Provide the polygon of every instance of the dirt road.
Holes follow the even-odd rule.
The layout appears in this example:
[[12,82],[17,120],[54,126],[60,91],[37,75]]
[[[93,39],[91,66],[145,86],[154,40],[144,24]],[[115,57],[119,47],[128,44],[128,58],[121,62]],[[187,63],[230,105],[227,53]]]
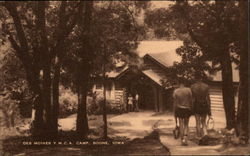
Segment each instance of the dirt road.
[[[201,146],[197,145],[194,141],[189,140],[189,146],[181,146],[180,140],[175,140],[172,134],[172,131],[175,126],[173,115],[170,113],[162,113],[162,114],[151,112],[130,112],[110,118],[108,122],[111,129],[116,130],[109,134],[111,136],[123,136],[131,139],[138,138],[142,138],[151,132],[156,128],[160,133],[160,139],[162,144],[169,148],[171,155],[211,155],[222,155],[224,151],[222,150],[223,146],[222,144],[211,146]],[[220,112],[216,112],[218,113],[213,114],[215,125],[214,129],[219,130],[225,128],[225,123],[224,114]],[[190,126],[189,133],[195,134],[195,118],[191,116],[189,126]],[[234,147],[235,150],[238,147]],[[243,149],[246,150],[247,148]]]

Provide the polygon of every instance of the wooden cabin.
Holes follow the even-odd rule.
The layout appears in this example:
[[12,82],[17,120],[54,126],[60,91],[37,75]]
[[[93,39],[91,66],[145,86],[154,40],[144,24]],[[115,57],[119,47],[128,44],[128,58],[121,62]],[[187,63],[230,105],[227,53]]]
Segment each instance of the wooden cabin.
[[[176,62],[182,61],[181,60],[180,56],[177,55],[175,50],[181,44],[177,44],[178,46],[164,52],[146,53],[142,56],[144,67],[143,69],[139,70],[133,67],[127,68],[123,71],[119,73],[114,73],[109,76],[109,86],[107,92],[107,99],[109,99],[114,107],[118,107],[124,110],[128,109],[127,108],[127,100],[128,94],[132,94],[134,96],[137,92],[139,95],[139,109],[146,110],[152,110],[158,112],[162,112],[166,110],[171,111],[173,105],[172,101],[172,97],[173,87],[164,87],[162,84],[162,80],[167,80],[168,78],[169,68]],[[212,113],[216,111],[224,111],[223,107],[221,80],[221,72],[218,72],[214,75],[209,75],[212,80],[208,82],[210,89],[210,93]],[[238,88],[239,78],[238,70],[235,69],[236,65],[233,64],[233,78],[235,89],[235,101],[237,101]],[[165,45],[169,42],[157,44],[158,41],[153,41],[153,45],[150,41],[150,48],[158,50],[165,49],[169,49]],[[93,91],[99,92],[101,97],[103,88],[100,83],[93,86]],[[164,46],[164,48],[160,47],[156,45]],[[169,45],[176,44],[171,42]],[[142,49],[147,46],[144,46],[140,49]]]

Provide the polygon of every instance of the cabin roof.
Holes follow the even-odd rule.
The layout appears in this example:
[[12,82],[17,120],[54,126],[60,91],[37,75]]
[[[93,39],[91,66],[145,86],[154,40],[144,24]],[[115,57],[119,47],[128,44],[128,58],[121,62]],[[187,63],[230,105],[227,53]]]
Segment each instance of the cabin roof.
[[161,86],[162,86],[162,85],[161,81],[163,77],[154,71],[150,69],[146,70],[143,70],[142,73],[144,74],[156,83]]
[[175,51],[166,51],[166,52],[151,54],[147,54],[149,55],[160,63],[166,67],[170,67],[174,65],[174,62],[179,62],[181,61],[181,57],[177,55]]
[[[183,45],[183,41],[141,41],[139,45],[138,44],[137,52],[139,56],[144,58],[148,58],[163,68],[165,68],[173,66],[174,62],[178,62],[182,61],[180,56],[176,54],[176,49]],[[143,73],[149,77],[154,81],[159,84],[160,81],[163,77],[156,72],[152,70],[144,70]],[[234,63],[232,63],[233,71],[232,70],[233,76],[233,82],[239,82],[239,71]],[[219,71],[214,74],[211,74],[207,76],[211,77],[212,81],[218,82],[222,81],[221,72],[222,71]],[[126,69],[120,72],[112,72],[108,73],[108,76],[113,78],[118,76],[126,70]]]
[[125,66],[122,70],[118,71],[112,71],[106,72],[107,77],[110,78],[115,78],[122,73],[128,69],[127,65],[126,68]]
[[[176,55],[178,54],[171,52],[165,52],[165,53],[147,54],[143,57],[152,58],[153,61],[160,64],[161,66],[168,67],[172,66],[174,63],[175,62],[180,62],[181,60],[181,58]],[[239,82],[239,70],[237,69],[237,65],[234,63],[232,63],[232,70],[233,78],[233,82]],[[221,71],[218,71],[213,74],[208,74],[208,77],[210,77],[212,81],[218,82],[222,81],[222,78]]]
[[[180,56],[176,54],[176,49],[183,45],[183,42],[181,41],[142,41],[139,45],[137,50],[140,57],[141,56],[146,57],[151,59],[152,60],[156,63],[161,65],[163,67],[169,67],[173,65],[175,61],[176,62],[180,62],[181,61],[181,57]],[[234,63],[232,63],[232,70],[233,78],[233,82],[239,82],[239,71],[236,67],[238,66]],[[222,81],[221,71],[219,71],[212,74],[207,75],[212,79],[212,81],[218,82]]]

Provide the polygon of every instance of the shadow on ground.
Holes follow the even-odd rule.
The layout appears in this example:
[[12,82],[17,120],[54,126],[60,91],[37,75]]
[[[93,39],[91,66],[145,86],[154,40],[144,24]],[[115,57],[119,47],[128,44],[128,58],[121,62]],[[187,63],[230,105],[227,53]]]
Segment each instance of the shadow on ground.
[[[190,118],[189,142],[189,146],[181,146],[181,142],[180,139],[174,139],[172,132],[175,126],[173,115],[171,113],[137,112],[131,112],[118,115],[108,115],[108,136],[112,139],[109,141],[121,141],[125,144],[113,145],[82,145],[78,146],[74,145],[54,146],[38,146],[34,147],[30,146],[23,146],[21,141],[29,141],[30,137],[18,137],[14,138],[12,137],[4,141],[3,148],[5,152],[10,153],[9,155],[17,154],[22,155],[39,155],[43,156],[48,155],[61,155],[62,152],[65,155],[115,155],[119,154],[128,155],[136,154],[147,155],[169,155],[170,153],[173,155],[206,155],[211,154],[215,155],[236,154],[249,154],[249,146],[240,146],[220,143],[222,135],[218,133],[225,125],[224,115],[220,113],[214,114],[215,126],[215,130],[208,133],[214,137],[215,141],[213,145],[205,146],[198,146],[199,141],[196,137],[195,131],[195,122],[194,117]],[[89,141],[97,141],[103,134],[103,125],[102,116],[89,116],[89,121],[90,133],[88,137]],[[77,138],[74,133],[75,127],[75,115],[60,120],[62,133],[60,137],[68,141],[70,140],[77,141],[71,138]],[[64,132],[69,129],[71,131]]]
[[[126,155],[170,155],[169,150],[160,143],[159,136],[159,132],[154,131],[142,139],[135,139],[131,141],[124,141],[124,144],[114,145],[113,142],[118,140],[109,140],[107,145],[93,145],[93,142],[99,140],[89,140],[90,144],[88,145],[76,145],[75,142],[77,140],[72,140],[74,134],[71,132],[68,134],[71,139],[72,145],[54,145],[34,146],[36,145],[24,146],[21,142],[26,141],[34,142],[31,137],[27,137],[9,138],[3,142],[3,150],[1,155],[11,155],[28,156],[32,155],[41,156],[48,156],[48,155],[52,156],[61,155],[69,156],[76,155],[74,156],[81,155],[115,155],[119,154]],[[59,140],[67,140],[68,143],[70,141],[65,138],[64,133]]]

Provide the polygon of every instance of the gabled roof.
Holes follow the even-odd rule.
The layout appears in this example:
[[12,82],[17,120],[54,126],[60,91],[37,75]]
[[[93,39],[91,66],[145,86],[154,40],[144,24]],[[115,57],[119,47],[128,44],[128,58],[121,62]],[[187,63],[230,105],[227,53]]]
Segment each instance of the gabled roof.
[[[167,78],[162,75],[151,69],[147,69],[145,70],[140,70],[139,69],[138,74],[141,74],[148,78],[155,84],[161,87],[164,87],[161,81],[164,79],[165,79]],[[115,79],[118,80],[125,76],[127,76],[127,74],[131,74],[131,70],[132,72],[131,68],[127,68],[127,69],[120,73]],[[165,87],[165,89],[172,88],[170,87]],[[134,77],[130,78],[133,79],[133,78]]]
[[[155,62],[160,64],[161,66],[168,67],[172,66],[174,63],[175,62],[179,62],[181,61],[181,57],[179,56],[174,52],[165,52],[165,53],[147,54],[144,57],[152,58]],[[233,78],[233,82],[239,82],[239,70],[235,68],[238,66],[234,63],[232,63],[232,70]],[[222,78],[221,71],[218,71],[214,74],[208,74],[208,78],[209,76],[212,80],[213,81],[218,82],[222,81]]]
[[162,86],[161,79],[162,81],[163,77],[154,71],[150,69],[146,70],[143,70],[142,73],[148,77],[156,83],[161,86]]
[[[138,47],[137,52],[140,57],[147,57],[154,61],[155,63],[159,65],[163,68],[166,68],[171,66],[175,63],[173,62],[178,62],[182,61],[180,56],[176,54],[176,49],[183,45],[183,41],[141,41]],[[156,73],[157,72],[151,71],[147,71],[143,73],[159,84],[160,78],[161,76]],[[239,72],[237,68],[236,70],[236,66],[233,62],[232,66],[233,68],[232,72],[233,74],[233,82],[239,82]],[[218,82],[222,81],[221,72],[220,70],[213,75],[207,75],[212,78],[212,81]]]
[[181,57],[176,54],[175,51],[170,51],[166,52],[153,54],[147,54],[143,56],[144,60],[147,59],[149,59],[163,68],[167,68],[173,66],[175,62],[179,62],[181,61]]

